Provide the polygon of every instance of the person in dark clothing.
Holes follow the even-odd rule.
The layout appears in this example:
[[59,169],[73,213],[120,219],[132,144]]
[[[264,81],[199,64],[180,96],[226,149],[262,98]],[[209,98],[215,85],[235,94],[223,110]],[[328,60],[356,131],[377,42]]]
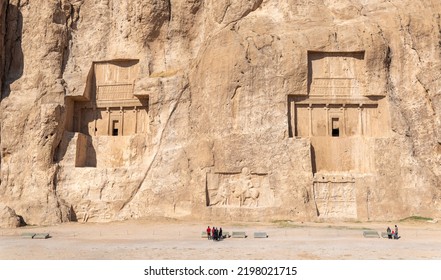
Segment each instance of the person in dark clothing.
[[218,239],[218,232],[217,228],[214,228],[213,239],[215,241],[219,240]]
[[223,239],[222,230],[222,228],[220,228],[219,231],[219,239]]
[[392,239],[392,232],[390,228],[391,227],[387,227],[387,231],[388,239]]

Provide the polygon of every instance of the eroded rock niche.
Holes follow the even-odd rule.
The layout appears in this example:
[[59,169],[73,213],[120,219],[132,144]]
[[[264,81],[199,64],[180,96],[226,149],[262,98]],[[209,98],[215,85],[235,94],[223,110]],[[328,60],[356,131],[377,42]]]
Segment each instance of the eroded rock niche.
[[128,166],[140,160],[139,153],[130,153],[135,148],[141,146],[140,142],[145,142],[145,137],[139,136],[147,133],[149,121],[148,109],[148,95],[134,93],[134,87],[139,71],[138,60],[113,60],[107,61],[93,62],[86,84],[84,94],[80,96],[67,96],[66,145],[66,152],[75,153],[75,167],[113,167]]
[[311,145],[312,172],[314,173],[313,188],[314,198],[316,202],[318,215],[324,217],[357,218],[356,185],[357,178],[375,175],[376,171],[374,155],[375,139],[387,137],[390,132],[386,99],[384,93],[371,93],[367,94],[364,90],[369,82],[365,79],[367,70],[364,51],[344,52],[322,52],[308,51],[308,85],[306,94],[301,92],[288,96],[289,136],[293,138],[309,138]]

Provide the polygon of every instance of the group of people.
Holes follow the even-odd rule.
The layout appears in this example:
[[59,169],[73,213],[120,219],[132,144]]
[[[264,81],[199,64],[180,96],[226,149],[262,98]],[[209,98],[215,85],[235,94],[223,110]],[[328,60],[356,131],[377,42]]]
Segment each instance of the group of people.
[[388,239],[399,239],[398,230],[398,228],[396,224],[395,226],[395,230],[391,230],[391,228],[389,227],[387,227],[387,231]]
[[210,228],[210,226],[208,226],[206,230],[207,234],[207,235],[208,240],[211,240],[218,241],[224,238],[223,234],[222,233],[222,228],[220,227],[219,229],[215,227]]

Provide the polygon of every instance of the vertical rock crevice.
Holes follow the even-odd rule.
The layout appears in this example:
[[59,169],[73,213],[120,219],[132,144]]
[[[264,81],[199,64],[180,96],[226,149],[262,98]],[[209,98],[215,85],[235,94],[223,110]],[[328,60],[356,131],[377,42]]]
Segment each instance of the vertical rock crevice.
[[4,64],[3,68],[3,81],[2,94],[1,98],[2,100],[10,94],[10,84],[19,79],[23,74],[24,63],[23,62],[23,53],[21,43],[22,43],[23,21],[23,17],[19,8],[20,6],[20,1],[7,1],[7,7],[5,13],[5,23],[3,26],[4,30],[4,58],[2,63]]
[[6,31],[6,12],[8,4],[9,1],[5,0],[0,0],[0,92],[2,93],[4,75],[5,57],[5,49],[4,47]]
[[[9,1],[5,0],[0,0],[0,100],[2,99],[3,93],[4,70],[5,64],[5,45],[6,25],[6,14],[7,6]],[[1,142],[2,124],[1,126],[2,120],[1,110],[0,112],[0,171],[2,167],[3,157],[3,155]],[[2,179],[0,175],[0,185],[3,178]]]

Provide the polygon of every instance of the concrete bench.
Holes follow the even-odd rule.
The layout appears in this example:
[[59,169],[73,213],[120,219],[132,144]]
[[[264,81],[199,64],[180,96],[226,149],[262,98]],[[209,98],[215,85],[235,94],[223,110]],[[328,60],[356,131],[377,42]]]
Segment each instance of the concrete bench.
[[363,231],[363,236],[366,238],[380,238],[380,237],[377,231],[371,230],[367,230]]
[[387,232],[381,232],[381,237],[384,238],[388,238],[388,236]]
[[26,238],[30,239],[35,238],[33,237],[37,234],[36,233],[32,233],[26,232],[27,233],[23,233],[21,234],[22,238]]
[[265,232],[254,232],[254,238],[268,238],[268,234]]
[[234,238],[246,238],[247,236],[245,232],[234,232],[233,230],[231,237]]
[[32,238],[35,239],[46,239],[50,237],[49,233],[38,233]]

